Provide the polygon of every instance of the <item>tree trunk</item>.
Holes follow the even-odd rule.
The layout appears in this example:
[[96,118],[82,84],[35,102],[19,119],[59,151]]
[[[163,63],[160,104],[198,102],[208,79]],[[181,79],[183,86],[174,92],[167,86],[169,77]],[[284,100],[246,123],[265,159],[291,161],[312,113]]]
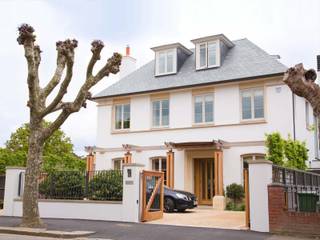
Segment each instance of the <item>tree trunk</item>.
[[23,197],[23,217],[21,226],[26,227],[33,227],[35,228],[44,227],[44,226],[39,216],[38,201],[38,192],[39,186],[38,181],[40,174],[40,169],[42,161],[42,154],[44,142],[41,138],[41,125],[39,124],[33,125],[31,123],[30,128],[29,146],[28,153],[27,164],[25,176],[25,181]]

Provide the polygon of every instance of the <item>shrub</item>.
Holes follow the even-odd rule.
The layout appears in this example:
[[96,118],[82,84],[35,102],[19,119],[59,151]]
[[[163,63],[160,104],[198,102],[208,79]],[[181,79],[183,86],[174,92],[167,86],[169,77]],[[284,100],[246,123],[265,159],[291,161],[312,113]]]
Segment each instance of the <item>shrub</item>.
[[89,199],[96,200],[111,200],[120,201],[122,200],[123,186],[122,174],[121,171],[117,170],[110,170],[106,171],[103,171],[99,172],[90,180],[88,193]]
[[232,183],[226,187],[226,196],[231,199],[235,203],[241,200],[244,196],[244,191],[243,186],[235,183]]
[[267,160],[271,161],[275,164],[281,166],[283,165],[284,161],[284,146],[285,142],[282,138],[279,132],[273,132],[275,133],[267,134],[266,135],[266,141],[267,153],[267,157],[266,155]]
[[245,209],[245,204],[243,203],[237,204],[233,202],[228,202],[226,206],[226,210],[233,211],[244,211]]
[[275,132],[276,133],[266,134],[267,159],[271,161],[276,165],[299,169],[303,170],[307,169],[306,162],[308,159],[308,150],[306,146],[305,142],[301,142],[297,140],[292,140],[289,134],[287,141],[283,139],[279,133]]
[[43,181],[41,181],[39,185],[39,189],[40,197],[43,196],[46,198],[55,199],[84,199],[84,192],[85,176],[84,172],[72,171],[62,171],[60,172],[54,172],[47,174]]

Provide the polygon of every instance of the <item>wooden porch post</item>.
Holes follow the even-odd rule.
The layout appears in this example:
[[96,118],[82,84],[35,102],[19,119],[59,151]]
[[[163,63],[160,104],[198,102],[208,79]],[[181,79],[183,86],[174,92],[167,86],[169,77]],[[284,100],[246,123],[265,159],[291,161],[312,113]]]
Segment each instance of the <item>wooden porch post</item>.
[[127,151],[124,156],[123,164],[124,162],[124,164],[128,164],[132,163],[132,153],[131,155],[130,151]]
[[223,162],[222,151],[215,151],[214,156],[214,167],[215,177],[214,175],[215,183],[215,195],[222,196],[223,196]]
[[94,170],[95,166],[94,168],[95,162],[95,158],[94,154],[91,153],[87,155],[86,160],[86,171],[94,171]]
[[166,179],[166,183],[167,187],[172,188],[173,190],[174,186],[174,153],[171,148],[167,153],[167,166]]

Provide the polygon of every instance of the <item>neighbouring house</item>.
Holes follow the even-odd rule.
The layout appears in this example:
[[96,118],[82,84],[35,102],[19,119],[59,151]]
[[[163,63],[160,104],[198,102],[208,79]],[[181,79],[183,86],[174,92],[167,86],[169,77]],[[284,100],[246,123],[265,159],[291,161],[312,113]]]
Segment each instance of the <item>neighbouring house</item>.
[[232,41],[222,34],[190,40],[194,45],[194,49],[189,49],[178,43],[164,45],[151,48],[155,54],[155,59],[135,71],[136,60],[130,56],[130,50],[128,46],[120,71],[121,79],[95,96],[93,100],[97,103],[98,113],[97,138],[95,147],[88,147],[87,151],[95,154],[89,157],[88,170],[121,169],[123,163],[136,163],[143,164],[145,169],[165,172],[165,185],[195,193],[199,199],[199,204],[210,205],[219,209],[223,208],[225,187],[232,183],[243,183],[243,167],[246,160],[255,160],[264,159],[266,150],[264,145],[265,133],[278,131],[284,136],[290,135],[294,138],[305,141],[309,150],[309,160],[312,161],[319,157],[319,145],[316,131],[311,129],[315,123],[310,105],[302,98],[295,96],[281,80],[287,67],[278,61],[279,56],[269,54],[247,39],[243,39]]

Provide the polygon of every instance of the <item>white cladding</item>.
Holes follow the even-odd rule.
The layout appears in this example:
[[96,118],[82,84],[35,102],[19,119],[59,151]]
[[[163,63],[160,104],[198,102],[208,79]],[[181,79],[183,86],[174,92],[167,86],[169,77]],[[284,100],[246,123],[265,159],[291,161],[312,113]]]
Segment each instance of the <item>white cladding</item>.
[[[194,127],[193,120],[193,94],[191,88],[179,91],[173,91],[169,93],[170,111],[170,124],[169,129],[153,130],[151,124],[151,100],[149,95],[134,96],[130,97],[131,111],[131,125],[130,132],[115,133],[112,128],[112,102],[98,104],[98,126],[96,146],[108,149],[103,153],[97,153],[96,164],[96,170],[112,168],[112,159],[124,156],[125,150],[112,150],[112,148],[121,149],[122,144],[128,144],[151,147],[164,146],[164,142],[210,141],[220,139],[231,143],[260,141],[260,145],[256,144],[233,147],[224,150],[224,186],[234,182],[242,183],[242,166],[241,155],[251,153],[265,153],[265,147],[261,143],[265,138],[265,134],[277,131],[284,137],[293,136],[293,123],[292,94],[289,88],[284,84],[272,85],[264,84],[265,122],[250,124],[241,124],[240,113],[240,88],[238,84],[216,86],[213,91],[214,95],[214,126]],[[305,109],[305,99],[295,96],[296,106],[296,139],[305,141],[309,150],[309,159],[313,161],[315,157],[314,132],[306,129]],[[193,191],[192,186],[185,181],[193,181],[193,178],[188,180],[185,173],[187,168],[194,166],[187,167],[184,151],[175,149],[175,187]],[[145,164],[146,168],[151,169],[151,157],[158,156],[166,156],[166,149],[132,151],[134,162]]]

